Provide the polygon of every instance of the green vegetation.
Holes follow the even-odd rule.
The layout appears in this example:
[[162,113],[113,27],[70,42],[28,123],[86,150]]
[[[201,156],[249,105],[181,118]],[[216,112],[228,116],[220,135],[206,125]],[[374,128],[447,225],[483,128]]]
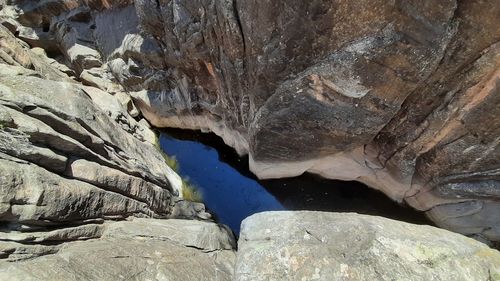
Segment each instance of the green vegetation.
[[179,164],[175,156],[169,156],[166,154],[162,152],[162,157],[164,158],[165,162],[170,168],[176,172],[179,172]]
[[[203,198],[202,194],[194,184],[190,183],[189,179],[182,179],[182,196],[184,200],[194,202],[202,202]],[[156,139],[154,145],[157,149],[162,157],[163,157],[166,164],[173,170],[178,173],[179,171],[179,164],[175,156],[170,156],[163,152],[160,145],[159,133],[156,133]]]
[[189,201],[195,202],[199,202],[201,203],[203,199],[203,197],[201,193],[196,186],[191,183],[190,183],[188,179],[183,179],[182,182],[182,196],[184,200]]
[[173,170],[178,173],[179,171],[179,164],[175,156],[170,156],[163,152],[163,151],[161,148],[159,140],[159,136],[157,133],[154,145],[157,149],[162,157],[163,157],[166,164]]
[[4,128],[8,127],[9,123],[8,121],[0,120],[0,129],[4,129]]
[[162,151],[161,148],[160,143],[160,139],[158,131],[155,131],[155,137],[156,135],[155,142],[153,144],[158,150]]

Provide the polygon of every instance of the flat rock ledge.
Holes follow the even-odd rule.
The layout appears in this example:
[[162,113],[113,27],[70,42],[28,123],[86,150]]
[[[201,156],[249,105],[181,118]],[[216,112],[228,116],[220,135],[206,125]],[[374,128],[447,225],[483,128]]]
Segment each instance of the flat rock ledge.
[[[89,232],[98,235],[99,239],[69,242],[59,246],[55,241],[34,247],[29,247],[29,242],[24,241],[14,242],[0,242],[0,255],[8,254],[9,248],[16,249],[22,248],[14,244],[24,245],[25,252],[10,253],[10,260],[0,260],[0,280],[20,281],[37,280],[204,280],[208,281],[217,280],[231,280],[235,257],[234,249],[235,241],[231,233],[224,227],[214,223],[190,220],[163,220],[135,218],[129,221],[112,222],[91,226],[87,225]],[[36,251],[43,247],[59,248],[56,253],[23,260],[23,255],[28,251]]]

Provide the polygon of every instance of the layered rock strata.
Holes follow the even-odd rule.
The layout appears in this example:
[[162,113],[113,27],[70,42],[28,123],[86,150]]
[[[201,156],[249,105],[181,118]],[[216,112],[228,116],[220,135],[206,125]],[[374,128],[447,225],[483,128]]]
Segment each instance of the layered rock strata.
[[102,237],[104,224],[133,217],[164,219],[169,218],[180,218],[205,219],[211,217],[206,213],[203,205],[183,201],[181,195],[182,180],[166,163],[156,143],[157,137],[145,120],[133,118],[127,107],[131,101],[120,97],[120,93],[110,94],[98,88],[83,85],[64,72],[63,64],[47,57],[44,51],[30,46],[17,38],[7,27],[0,25],[0,263],[29,259],[56,253],[67,243]]
[[[41,233],[34,231],[29,234],[16,232],[9,233],[10,244],[1,243],[0,254],[9,256],[7,261],[0,261],[0,280],[208,280],[253,280],[349,280],[438,280],[463,281],[500,280],[500,253],[479,242],[455,233],[429,226],[414,225],[378,217],[345,213],[304,212],[266,212],[251,216],[243,222],[237,252],[234,251],[235,241],[225,227],[208,222],[188,220],[164,220],[136,218],[126,221],[76,226],[70,231],[59,229]],[[59,245],[60,239],[67,239],[71,233],[85,234],[88,238]],[[53,252],[36,258],[27,258],[27,253],[51,248]],[[39,243],[38,248],[28,248],[28,242]]]
[[[9,253],[10,262],[0,262],[0,280],[22,281],[35,280],[184,280],[231,281],[235,259],[234,239],[226,229],[213,223],[190,220],[174,220],[132,219],[134,220],[81,226],[70,232],[55,230],[37,237],[37,242],[47,242],[37,249],[50,248],[55,253],[32,259],[26,259],[26,252],[15,246],[16,242],[23,246],[39,233],[29,235],[16,233],[9,234],[17,240],[1,247],[0,253]],[[84,233],[89,240],[70,242],[60,246],[55,243],[75,232]],[[8,252],[14,248],[17,251]]]

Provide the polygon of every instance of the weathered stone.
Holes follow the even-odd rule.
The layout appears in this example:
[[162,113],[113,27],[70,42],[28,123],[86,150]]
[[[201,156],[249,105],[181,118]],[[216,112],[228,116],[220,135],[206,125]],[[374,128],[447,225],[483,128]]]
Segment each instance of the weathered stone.
[[295,212],[267,212],[254,215],[244,220],[240,237],[234,280],[398,280],[500,280],[500,252],[489,248],[485,245],[472,239],[434,227],[414,225],[377,217],[347,213]]
[[[4,75],[0,77],[0,101],[12,115],[16,115],[18,126],[17,130],[29,135],[30,141],[76,157],[89,159],[122,171],[132,175],[140,177],[166,188],[170,188],[175,193],[180,186],[180,178],[167,166],[162,157],[152,143],[145,143],[141,140],[152,140],[151,131],[145,128],[127,115],[126,111],[114,97],[98,91],[72,84],[45,80],[33,77]],[[137,131],[138,138],[131,135],[130,131]],[[141,137],[140,130],[149,131]],[[105,102],[100,106],[96,105],[100,102]],[[51,93],[50,98],[46,93]]]
[[[0,191],[0,221],[7,222],[13,222],[31,225],[50,225],[65,224],[74,221],[112,216],[126,217],[131,215],[154,216],[155,212],[148,206],[150,203],[141,202],[122,194],[107,191],[90,184],[77,180],[64,178],[35,165],[30,163],[22,164],[0,158]],[[166,208],[157,213],[157,217],[162,214],[167,215],[169,210]]]
[[110,72],[108,71],[106,66],[99,68],[95,68],[87,69],[83,70],[80,75],[80,79],[83,84],[95,87],[107,92],[108,93],[115,93],[123,90],[118,83],[113,82],[114,78],[112,77]]
[[168,189],[164,189],[154,184],[137,177],[129,175],[123,172],[82,159],[73,160],[68,163],[68,168],[65,175],[94,185],[109,191],[116,192],[132,198],[150,205],[151,209],[158,212],[164,212],[169,209],[171,202],[171,194]]
[[232,250],[236,248],[236,242],[231,232],[226,226],[217,224],[211,222],[187,220],[176,219],[168,220],[157,220],[134,218],[133,223],[127,222],[110,223],[102,237],[149,237],[161,240],[169,240],[186,246],[195,248],[204,251],[209,252],[221,250]]
[[189,218],[210,219],[212,214],[206,212],[205,205],[202,203],[193,202],[184,200],[176,200],[174,208],[171,211],[171,215],[176,218]]
[[[499,5],[496,0],[441,1],[324,0],[312,1],[290,0],[262,1],[197,0],[189,1],[61,1],[18,1],[5,5],[0,16],[5,23],[1,30],[0,62],[34,69],[53,80],[62,80],[58,73],[43,74],[42,66],[24,50],[29,48],[11,35],[3,35],[7,30],[33,31],[37,34],[47,29],[72,69],[89,84],[108,90],[116,82],[133,98],[129,111],[135,117],[134,105],[155,127],[177,127],[215,132],[241,154],[249,154],[251,170],[261,178],[293,177],[308,171],[332,179],[357,180],[382,191],[395,200],[426,212],[439,226],[490,240],[498,240],[500,219],[494,212],[499,208],[498,194],[500,177],[498,84],[500,55]],[[137,136],[145,136],[128,124],[128,116],[120,125]],[[465,213],[470,204],[482,206]]]
[[[0,26],[0,49],[2,56],[0,71],[0,219],[2,225],[0,232],[1,248],[0,259],[23,260],[56,253],[68,242],[100,237],[102,233],[102,220],[124,219],[131,216],[164,218],[177,216],[173,212],[182,185],[180,177],[168,167],[156,145],[157,138],[147,123],[139,122],[127,113],[128,109],[114,96],[99,89],[78,84],[59,69],[65,69],[57,61],[49,59],[41,48],[30,49],[15,37],[5,27]],[[186,218],[208,218],[202,205],[182,214]]]
[[[20,21],[18,25],[0,25],[0,280],[98,280],[121,279],[143,280],[147,279],[168,280],[230,280],[233,272],[235,238],[227,227],[203,221],[156,220],[151,218],[211,219],[203,204],[183,201],[180,197],[182,182],[179,176],[168,167],[157,146],[157,137],[145,120],[138,120],[139,114],[130,97],[125,95],[121,86],[115,83],[106,65],[102,66],[103,57],[91,42],[93,38],[89,32],[92,28],[90,8],[110,8],[110,4],[116,5],[131,4],[127,0],[83,6],[79,1],[18,1],[19,7],[0,12],[0,18],[8,14]],[[72,69],[46,55],[52,45],[60,47]],[[76,74],[87,84],[100,87],[84,86],[68,76]],[[11,31],[31,45],[45,47],[30,49],[28,45],[17,39]],[[134,217],[148,218],[125,221]],[[5,4],[0,1],[0,10]]]
[[[231,280],[235,256],[234,251],[234,239],[230,233],[213,223],[194,221],[139,219],[128,221],[107,223],[102,226],[101,238],[75,242],[68,242],[60,246],[49,255],[20,260],[15,263],[0,260],[0,279],[13,280],[162,280]],[[8,252],[8,246],[13,242],[0,242],[0,253],[5,252],[18,258],[23,255]],[[28,247],[28,251],[35,252],[40,249]]]
[[30,51],[29,46],[15,37],[6,27],[0,25],[0,63],[4,63],[9,65],[18,66],[37,71],[39,75],[51,80],[73,82],[68,76],[50,65],[45,59]]
[[[154,76],[145,70],[142,92],[131,86],[135,103],[154,126],[176,127],[214,131],[241,154],[250,154],[250,167],[261,179],[300,175],[306,171],[316,173],[328,178],[361,181],[382,191],[395,200],[407,203],[417,209],[433,213],[432,218],[439,225],[469,234],[466,224],[488,239],[497,240],[500,220],[489,211],[498,209],[495,195],[484,196],[476,187],[486,182],[495,189],[499,190],[498,115],[498,73],[500,32],[498,28],[500,7],[495,1],[406,1],[289,1],[255,2],[214,0],[210,1],[191,1],[187,3],[139,1],[135,3],[144,38],[154,38],[162,48],[165,67],[160,69],[146,60],[141,62],[169,83],[151,83]],[[430,210],[446,204],[463,204],[471,200],[482,200],[487,209],[446,220],[448,216],[455,216],[450,208],[441,208],[440,212]],[[448,188],[456,183],[471,191],[467,194]],[[120,72],[125,68],[123,64],[111,70]]]

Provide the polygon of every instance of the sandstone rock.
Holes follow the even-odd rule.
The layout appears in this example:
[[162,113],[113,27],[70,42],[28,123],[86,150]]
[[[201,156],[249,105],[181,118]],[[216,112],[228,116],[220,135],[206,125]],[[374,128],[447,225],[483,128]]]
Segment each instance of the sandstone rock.
[[147,123],[140,122],[128,114],[128,108],[116,97],[99,89],[79,84],[62,72],[64,68],[57,61],[48,58],[42,49],[31,49],[16,38],[5,27],[0,26],[0,114],[0,219],[2,225],[0,229],[0,259],[23,260],[56,253],[68,242],[98,238],[102,235],[104,220],[124,219],[131,216],[140,217],[168,218],[179,216],[185,218],[210,219],[203,205],[194,207],[187,203],[183,203],[176,207],[182,184],[180,177],[168,167],[156,145],[157,138]]
[[[122,105],[127,108],[127,112],[128,112],[130,116],[135,118],[139,116],[140,115],[140,111],[138,109],[135,105],[131,97],[128,93],[122,92],[118,92],[113,96],[115,96],[117,100],[119,100]],[[138,121],[144,123],[147,128],[151,128],[150,127],[149,123],[144,119],[140,119],[142,120]]]
[[[179,188],[180,179],[166,164],[152,143],[145,143],[133,136],[123,128],[123,124],[115,121],[118,117],[117,110],[120,106],[118,101],[100,107],[93,101],[103,101],[103,93],[95,93],[89,98],[89,90],[76,85],[51,81],[33,77],[5,75],[0,77],[0,99],[1,103],[11,115],[16,116],[18,127],[14,130],[27,134],[32,142],[46,146],[60,152],[98,162],[122,171],[145,179],[172,191]],[[125,125],[140,127],[132,118],[123,118]],[[126,111],[122,111],[122,115],[126,116]],[[105,111],[102,107],[110,110]],[[108,94],[110,99],[114,98]]]
[[3,65],[0,74],[0,119],[2,125],[0,129],[1,157],[3,200],[0,214],[1,220],[24,225],[66,224],[76,221],[113,216],[126,217],[131,215],[165,217],[171,216],[173,207],[181,186],[181,179],[166,164],[152,142],[155,137],[151,130],[127,115],[126,110],[113,96],[92,88],[79,86],[71,83],[51,81],[36,77],[42,74],[16,66]]
[[[91,9],[109,8],[113,5],[128,5],[129,1],[104,2],[81,5],[81,1],[16,1],[19,6],[14,7],[0,3],[0,73],[0,280],[108,280],[112,279],[131,280],[230,280],[233,271],[235,240],[228,227],[201,221],[156,220],[151,218],[182,218],[204,220],[211,219],[203,204],[184,201],[180,198],[182,182],[179,176],[167,166],[157,146],[157,137],[145,120],[141,120],[133,101],[114,80],[112,74],[103,62],[109,56],[124,55],[125,51],[101,48],[97,51],[92,32]],[[64,65],[58,54],[52,58],[60,49],[71,69]],[[85,86],[68,76],[77,74]],[[136,10],[124,8],[129,14]],[[104,50],[111,51],[103,58]],[[116,33],[118,40],[124,33]],[[18,40],[13,33],[28,43]],[[58,46],[54,51],[50,46]]]
[[18,26],[16,29],[17,37],[27,43],[32,47],[38,47],[50,52],[58,52],[58,46],[52,35],[48,31],[44,31],[43,28],[31,28],[23,26]]
[[[60,62],[55,59],[48,57],[47,53],[44,49],[37,47],[31,49],[32,52],[42,59],[46,61],[49,65],[74,79],[75,74],[74,70],[71,69],[66,65]],[[57,58],[61,59],[60,57]]]
[[108,93],[115,93],[123,90],[118,83],[113,82],[114,78],[110,75],[112,74],[106,69],[108,68],[104,66],[100,68],[95,68],[87,69],[83,70],[80,75],[80,79],[83,84],[95,87],[100,89]]
[[[234,239],[230,233],[213,223],[194,221],[139,219],[128,221],[107,223],[102,226],[101,238],[75,242],[69,242],[59,247],[57,252],[52,254],[18,261],[14,263],[0,260],[0,279],[7,280],[149,280],[231,280],[235,256],[234,251]],[[6,242],[0,242],[0,251],[5,246]]]
[[127,194],[123,195],[115,192],[104,190],[94,185],[81,181],[61,177],[29,162],[15,162],[1,155],[0,162],[1,179],[0,186],[1,193],[0,214],[0,221],[30,225],[64,225],[68,223],[95,218],[118,217],[124,218],[131,215],[154,216],[168,215],[169,208],[153,211],[150,205],[159,204],[158,202],[143,202],[136,200]]
[[[90,84],[106,89],[113,83],[119,83],[133,98],[133,103],[154,126],[199,129],[216,133],[241,154],[249,154],[251,170],[261,178],[287,177],[310,172],[334,179],[357,180],[382,191],[395,200],[426,212],[440,226],[466,234],[493,240],[499,240],[498,193],[500,186],[498,138],[500,126],[496,117],[500,114],[498,89],[500,53],[499,5],[496,0],[388,1],[319,0],[315,1],[285,0],[256,2],[219,0],[169,1],[19,1],[4,5],[2,16],[6,26],[37,31],[48,27],[61,52],[77,74]],[[10,36],[7,45],[17,45],[15,57],[0,51],[0,58],[8,64],[26,66],[30,60]]]
[[187,220],[176,219],[168,220],[158,220],[135,218],[130,222],[126,222],[110,223],[102,237],[149,237],[161,240],[168,240],[190,247],[209,252],[224,250],[233,250],[236,246],[236,242],[231,232],[226,226],[217,224],[210,222]]
[[[309,171],[330,178],[361,181],[388,194],[393,199],[430,213],[436,224],[468,234],[474,233],[498,241],[498,217],[491,212],[498,208],[497,195],[485,196],[475,188],[487,182],[495,190],[499,189],[498,117],[498,64],[500,60],[498,17],[500,6],[494,1],[440,1],[438,6],[432,1],[361,1],[275,1],[271,2],[215,1],[192,1],[188,3],[136,1],[135,5],[145,37],[154,37],[162,48],[167,71],[157,73],[170,81],[158,89],[155,84],[143,83],[145,94],[136,95],[135,102],[154,126],[178,127],[213,131],[242,154],[250,154],[250,167],[261,178],[293,176]],[[449,203],[466,205],[472,200],[483,206],[470,213],[457,213],[451,208],[438,207]],[[449,187],[457,184],[468,190],[467,194]],[[486,129],[479,124],[490,124]]]
[[0,63],[4,63],[9,65],[18,66],[37,71],[43,77],[51,80],[73,82],[68,76],[50,65],[44,57],[30,51],[29,46],[15,37],[6,27],[0,25]]
[[254,215],[244,220],[240,237],[234,280],[423,280],[500,280],[500,252],[489,248],[483,244],[472,239],[433,227],[408,224],[383,218],[349,213],[295,212],[267,212]]

